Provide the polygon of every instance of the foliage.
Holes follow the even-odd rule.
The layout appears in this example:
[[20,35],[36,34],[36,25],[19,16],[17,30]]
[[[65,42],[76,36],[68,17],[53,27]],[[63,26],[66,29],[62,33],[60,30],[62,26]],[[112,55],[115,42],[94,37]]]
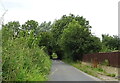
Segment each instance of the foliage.
[[56,20],[52,25],[52,27],[51,31],[53,35],[54,41],[53,46],[55,49],[54,50],[57,54],[60,59],[62,59],[64,54],[63,50],[60,45],[59,42],[61,38],[61,35],[63,34],[64,28],[65,30],[68,26],[70,22],[71,23],[73,20],[73,19],[78,22],[78,24],[85,28],[87,29],[85,30],[90,30],[88,29],[92,27],[88,25],[90,24],[88,23],[90,22],[86,21],[86,19],[81,16],[82,17],[78,16],[74,16],[73,14],[68,15],[70,16],[63,15],[61,18],[61,19]]
[[51,33],[53,37],[52,46],[54,52],[57,53],[59,59],[60,57],[60,59],[67,58],[65,59],[70,58],[75,60],[78,59],[82,59],[82,55],[87,53],[104,52],[109,52],[114,50],[118,50],[119,47],[118,47],[120,43],[117,42],[120,42],[118,37],[116,36],[113,37],[109,36],[103,35],[102,42],[99,40],[101,39],[93,35],[92,34],[90,28],[92,27],[89,25],[89,21],[88,21],[84,18],[81,16],[81,17],[77,15],[78,16],[76,16],[72,14],[71,14],[67,16],[65,15],[63,15],[60,19],[53,21],[55,22],[51,25],[52,29],[51,27]]
[[17,37],[18,33],[19,33],[19,29],[20,25],[19,22],[14,22],[16,21],[12,22],[8,22],[8,24],[4,25],[1,26],[5,28],[2,30],[3,35],[2,33],[2,37],[6,40],[9,39],[7,40],[11,39],[10,40],[16,37]]
[[94,52],[98,52],[100,49],[100,40],[96,37],[92,36],[89,30],[83,26],[80,25],[78,21],[73,20],[73,21],[68,24],[69,25],[65,27],[68,27],[64,29],[63,34],[61,34],[60,42],[59,40],[60,45],[66,54],[65,56],[72,57],[73,60],[82,59],[82,55],[86,53]]
[[45,32],[47,32],[51,30],[51,22],[49,20],[48,24],[45,20],[43,23],[41,23],[39,27],[40,31]]
[[33,20],[29,20],[22,25],[22,29],[28,31],[32,30],[36,30],[38,26],[38,22],[37,22]]
[[102,42],[102,50],[101,48],[100,52],[112,52],[113,50],[114,49],[110,49],[107,45],[106,47]]
[[[17,26],[15,26],[17,23],[18,22],[12,22],[7,24],[2,27],[2,52],[2,59],[3,71],[2,75],[3,77],[3,81],[43,81],[47,80],[47,76],[49,73],[51,65],[51,62],[48,55],[44,50],[44,47],[39,47],[38,44],[40,39],[36,36],[34,34],[34,30],[29,30],[29,31],[19,28],[19,34],[18,34],[19,36],[14,37],[15,34],[14,31],[13,27],[14,25],[15,27],[14,28],[18,28]],[[33,24],[28,24],[35,28],[37,27],[32,25]],[[26,28],[30,27],[28,26],[26,25]],[[34,23],[34,22],[35,21],[31,22]],[[16,64],[17,63],[19,64]]]
[[114,77],[117,75],[115,74],[106,74],[107,76]]
[[[119,50],[120,42],[120,38],[119,40],[118,36],[110,36],[107,34],[108,35],[103,34],[102,37],[102,39],[103,49],[106,49],[105,53],[106,52],[111,52],[109,51]],[[103,51],[105,50],[101,50]]]
[[52,51],[53,47],[52,45],[53,39],[52,34],[49,32],[41,32],[38,37],[40,38],[38,45],[41,46],[45,46],[46,47],[49,54],[50,55],[52,55]]
[[100,38],[97,37],[92,35],[89,39],[88,41],[89,41],[87,49],[87,53],[94,53],[99,52],[102,48],[102,41],[101,43]]

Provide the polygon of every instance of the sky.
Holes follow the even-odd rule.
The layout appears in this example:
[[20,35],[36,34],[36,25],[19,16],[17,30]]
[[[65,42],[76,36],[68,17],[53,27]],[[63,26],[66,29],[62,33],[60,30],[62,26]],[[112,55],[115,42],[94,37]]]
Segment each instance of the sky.
[[28,20],[34,20],[39,22],[40,23],[44,22],[45,21],[52,21],[52,22],[56,19],[62,18],[60,17],[63,15],[68,15],[71,13],[75,15],[83,16],[83,17],[87,19],[92,27],[91,31],[93,35],[94,35],[101,38],[101,35],[104,34],[108,34],[112,36],[113,35],[118,35],[118,4],[119,0],[0,0],[0,18],[4,12],[5,9],[8,10],[4,17],[4,23],[6,23],[12,21],[18,21],[22,24]]

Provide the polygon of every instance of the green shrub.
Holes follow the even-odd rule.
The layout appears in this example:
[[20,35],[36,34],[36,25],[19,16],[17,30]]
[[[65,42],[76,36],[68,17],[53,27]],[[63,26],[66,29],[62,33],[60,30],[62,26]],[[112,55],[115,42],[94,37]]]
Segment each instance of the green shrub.
[[106,76],[114,77],[117,75],[115,74],[111,74],[109,73],[105,75],[108,75]]
[[48,55],[44,51],[41,47],[41,50],[38,46],[29,48],[27,42],[26,43],[27,39],[26,37],[26,39],[21,37],[22,38],[17,38],[14,40],[9,40],[6,42],[5,43],[3,38],[3,47],[2,62],[3,74],[2,72],[3,80],[4,81],[43,81],[47,80],[47,76],[50,70],[51,62]]
[[103,72],[105,71],[101,68],[93,68],[93,70],[101,72]]

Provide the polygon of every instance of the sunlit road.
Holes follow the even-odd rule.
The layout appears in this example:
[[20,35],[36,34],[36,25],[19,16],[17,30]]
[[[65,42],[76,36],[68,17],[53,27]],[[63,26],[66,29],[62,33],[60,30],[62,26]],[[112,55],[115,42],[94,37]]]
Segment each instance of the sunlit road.
[[77,69],[70,65],[66,64],[63,62],[59,60],[53,60],[52,63],[52,67],[51,72],[49,76],[49,81],[100,81],[100,80],[85,73],[84,73],[81,71]]

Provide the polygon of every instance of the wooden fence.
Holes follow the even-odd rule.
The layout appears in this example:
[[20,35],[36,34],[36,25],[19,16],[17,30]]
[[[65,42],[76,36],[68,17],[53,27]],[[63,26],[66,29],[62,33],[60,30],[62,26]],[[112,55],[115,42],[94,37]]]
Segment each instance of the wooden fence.
[[105,62],[105,60],[108,60],[110,66],[117,67],[119,67],[120,69],[120,52],[111,52],[107,53],[99,53],[89,54],[85,54],[83,57],[83,61],[86,62],[93,62],[93,60],[97,60],[97,62],[101,64]]

